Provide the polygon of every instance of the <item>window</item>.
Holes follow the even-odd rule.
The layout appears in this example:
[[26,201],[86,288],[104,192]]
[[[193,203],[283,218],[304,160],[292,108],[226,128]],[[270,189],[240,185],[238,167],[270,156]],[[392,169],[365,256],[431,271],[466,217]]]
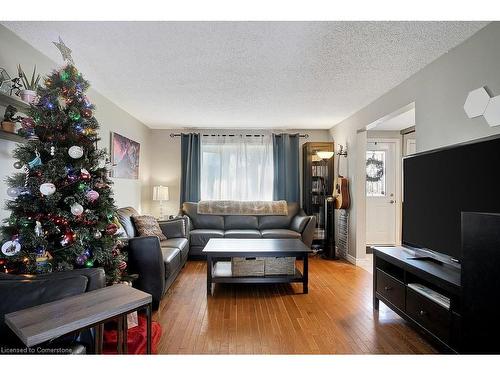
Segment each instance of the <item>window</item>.
[[201,200],[236,200],[247,201],[254,200],[269,201],[273,199],[273,162],[272,141],[270,136],[255,137],[239,136],[203,136],[201,144]]
[[385,169],[386,151],[366,151],[366,195],[369,197],[382,197],[386,195],[386,173]]

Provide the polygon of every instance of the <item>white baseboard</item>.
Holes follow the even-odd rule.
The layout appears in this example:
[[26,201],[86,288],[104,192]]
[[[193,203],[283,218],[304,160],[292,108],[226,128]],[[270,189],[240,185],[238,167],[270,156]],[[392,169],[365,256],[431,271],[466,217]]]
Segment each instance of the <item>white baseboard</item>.
[[353,264],[357,266],[364,265],[368,260],[365,258],[356,258],[353,256],[349,254],[347,254],[346,257],[347,261],[348,261]]

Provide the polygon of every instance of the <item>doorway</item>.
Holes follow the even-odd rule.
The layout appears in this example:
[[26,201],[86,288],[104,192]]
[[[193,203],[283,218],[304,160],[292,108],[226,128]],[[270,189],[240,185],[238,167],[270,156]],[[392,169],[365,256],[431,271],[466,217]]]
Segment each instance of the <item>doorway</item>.
[[399,242],[397,236],[399,200],[399,187],[397,181],[399,176],[398,169],[399,165],[397,156],[400,154],[399,149],[400,147],[398,139],[368,139],[366,151],[366,241],[367,245],[395,245]]
[[401,245],[402,229],[402,157],[416,153],[415,120],[415,104],[411,103],[367,126],[365,155],[364,164],[366,171],[364,171],[365,183],[365,234],[366,252],[370,254],[372,245],[381,245],[396,246]]

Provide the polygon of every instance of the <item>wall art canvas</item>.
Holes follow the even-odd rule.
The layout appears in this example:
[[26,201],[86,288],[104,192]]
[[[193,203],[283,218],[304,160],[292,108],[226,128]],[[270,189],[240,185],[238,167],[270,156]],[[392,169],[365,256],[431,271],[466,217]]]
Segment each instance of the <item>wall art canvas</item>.
[[138,179],[139,175],[139,167],[140,145],[139,143],[132,140],[117,133],[111,133],[111,151],[112,159],[111,161],[113,166],[112,171],[112,177],[119,178]]

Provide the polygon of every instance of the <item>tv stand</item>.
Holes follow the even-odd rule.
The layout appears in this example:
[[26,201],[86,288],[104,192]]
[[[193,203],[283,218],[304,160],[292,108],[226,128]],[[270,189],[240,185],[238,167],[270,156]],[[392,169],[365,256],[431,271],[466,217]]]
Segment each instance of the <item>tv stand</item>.
[[428,256],[416,256],[414,257],[409,257],[406,259],[415,260],[428,261],[433,262],[437,264],[442,265],[444,264],[443,261],[441,261],[435,258]]
[[[458,352],[461,312],[461,269],[455,265],[451,265],[433,257],[405,247],[382,247],[374,246],[373,276],[373,301],[374,309],[378,310],[380,300],[410,323],[438,346],[446,352]],[[413,285],[421,285],[449,300],[449,308],[445,307],[426,295],[415,289]]]

